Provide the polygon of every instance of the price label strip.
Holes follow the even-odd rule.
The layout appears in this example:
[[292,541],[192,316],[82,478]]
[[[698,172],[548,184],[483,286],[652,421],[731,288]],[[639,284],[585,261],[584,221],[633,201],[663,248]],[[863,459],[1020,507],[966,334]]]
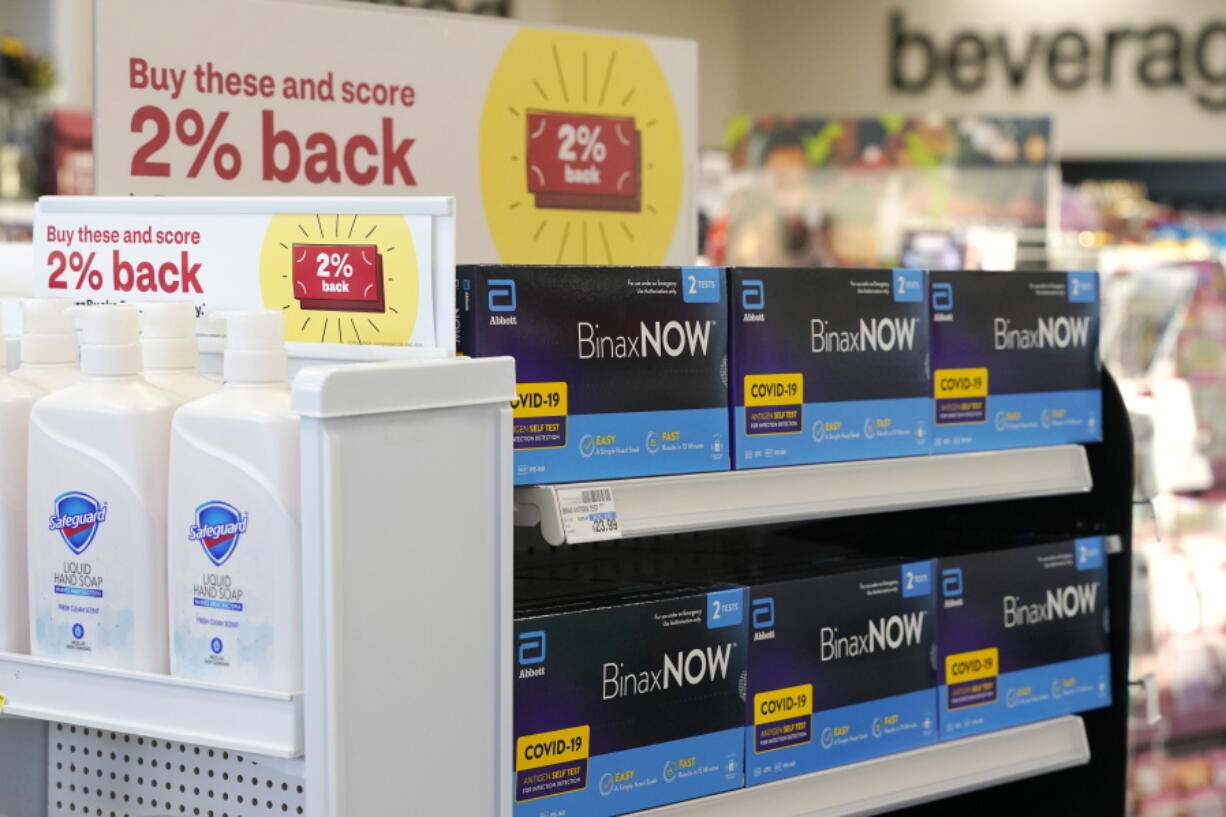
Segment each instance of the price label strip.
[[621,538],[621,532],[612,490],[607,485],[598,487],[557,489],[557,497],[566,541],[571,544]]

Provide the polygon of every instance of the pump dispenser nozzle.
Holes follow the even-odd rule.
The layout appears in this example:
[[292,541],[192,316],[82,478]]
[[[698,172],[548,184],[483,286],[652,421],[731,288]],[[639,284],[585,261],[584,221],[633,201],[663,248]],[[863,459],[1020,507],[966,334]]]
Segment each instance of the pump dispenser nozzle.
[[141,371],[141,351],[139,341],[138,311],[136,306],[129,304],[108,304],[75,308],[74,313],[81,330],[81,368],[84,375],[106,377],[136,375]]
[[146,371],[163,370],[195,369],[197,364],[196,309],[191,302],[154,302],[140,304],[140,338],[144,363]]
[[71,311],[75,305],[68,298],[22,298],[22,330],[20,342],[22,364],[76,364],[77,348]]
[[288,356],[284,340],[284,316],[282,312],[271,310],[228,311],[214,315],[226,324],[227,330],[223,358],[223,380],[227,383],[284,383],[288,378]]

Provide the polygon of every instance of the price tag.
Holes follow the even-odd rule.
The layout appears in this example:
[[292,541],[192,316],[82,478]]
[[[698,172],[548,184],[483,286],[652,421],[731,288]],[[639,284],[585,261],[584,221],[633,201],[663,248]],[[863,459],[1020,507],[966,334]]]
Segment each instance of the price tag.
[[558,489],[557,493],[564,533],[569,544],[620,538],[621,534],[612,489],[606,486],[599,487]]
[[7,697],[3,695],[0,695],[0,712],[3,712],[3,710],[7,701]]

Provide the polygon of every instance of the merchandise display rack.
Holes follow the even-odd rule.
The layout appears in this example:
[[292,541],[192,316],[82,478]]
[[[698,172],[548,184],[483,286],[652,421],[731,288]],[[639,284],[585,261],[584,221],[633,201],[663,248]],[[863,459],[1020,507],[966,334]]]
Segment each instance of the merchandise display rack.
[[[277,696],[179,681],[167,677],[74,667],[17,656],[0,656],[0,811],[17,817],[194,814],[240,817],[279,812],[329,817],[382,814],[392,807],[414,813],[509,817],[511,810],[511,658],[513,522],[542,525],[542,538],[559,545],[555,487],[512,489],[511,410],[515,393],[513,361],[492,357],[305,369],[294,382],[294,408],[302,417],[305,684],[302,696]],[[1127,663],[1131,562],[1131,437],[1119,393],[1105,376],[1102,444],[610,483],[626,536],[842,516],[897,529],[970,527],[1119,536],[1109,560],[1113,706],[650,811],[648,817],[806,817],[879,813],[904,808],[906,814],[1003,813],[1010,802],[1055,803],[1059,812],[1108,816],[1123,813],[1128,693]],[[84,728],[88,749],[64,739]],[[111,747],[139,744],[141,753]]]

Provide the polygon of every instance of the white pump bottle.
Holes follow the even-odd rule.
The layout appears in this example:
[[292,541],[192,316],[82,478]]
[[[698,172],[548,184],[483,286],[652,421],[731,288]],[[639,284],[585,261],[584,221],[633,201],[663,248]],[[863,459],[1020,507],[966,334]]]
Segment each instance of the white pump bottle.
[[21,303],[22,313],[22,330],[20,338],[21,366],[12,372],[12,376],[29,383],[44,392],[52,392],[81,381],[81,373],[77,363],[77,344],[72,315],[75,307],[69,298],[24,298]]
[[142,378],[137,308],[126,304],[83,307],[74,311],[81,328],[82,382],[51,394],[35,403],[30,416],[28,520],[32,655],[151,672],[166,672],[168,667],[165,542],[166,489],[170,422],[176,402]]
[[175,415],[172,432],[168,527],[171,622],[171,668],[174,675],[233,685],[289,692],[302,690],[302,606],[300,517],[299,420],[291,411],[283,314],[275,310],[222,314],[227,324],[222,390],[182,406]]
[[199,373],[195,306],[189,302],[172,302],[166,301],[140,304],[141,342],[145,379],[172,395],[179,402],[187,402],[218,390],[222,384]]
[[44,393],[34,386],[11,376],[7,370],[6,345],[0,341],[0,651],[26,653],[29,647],[27,557],[26,548],[26,502],[28,427],[29,414],[34,403]]

